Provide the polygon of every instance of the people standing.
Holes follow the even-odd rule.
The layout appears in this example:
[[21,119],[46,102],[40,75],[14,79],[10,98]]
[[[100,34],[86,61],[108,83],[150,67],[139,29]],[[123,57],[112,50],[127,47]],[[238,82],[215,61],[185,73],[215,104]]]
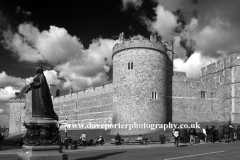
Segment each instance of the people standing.
[[237,140],[240,141],[240,125],[238,125],[236,131],[237,136]]
[[[190,145],[191,145],[195,143],[196,132],[195,128],[191,128],[189,129],[190,143],[189,141]],[[192,142],[193,142],[193,143],[192,144]]]
[[224,133],[223,126],[220,126],[218,132],[218,137],[220,143],[221,141],[224,137]]
[[183,130],[183,135],[184,143],[188,143],[189,139],[188,136],[189,138],[188,133],[188,131],[185,127]]
[[0,133],[0,151],[1,149],[1,144],[4,139],[4,138],[1,132]]
[[207,138],[207,143],[209,143],[210,137],[210,130],[208,126],[206,126],[206,130]]
[[206,126],[203,127],[203,132],[205,144],[207,141],[207,137]]
[[180,131],[178,127],[178,125],[177,125],[173,132],[174,140],[175,147],[179,147],[178,146],[180,135]]
[[184,141],[184,136],[183,129],[180,129],[180,143],[183,143]]
[[213,143],[213,134],[214,130],[213,126],[210,126],[209,131],[209,143]]
[[229,129],[229,136],[230,142],[233,142],[234,137],[233,139],[234,133],[233,135],[234,131],[234,126],[230,120],[228,125]]
[[224,141],[225,143],[229,143],[229,129],[228,125],[225,124],[223,127],[224,131]]
[[165,142],[165,135],[162,133],[160,133],[159,138],[161,144],[164,144]]

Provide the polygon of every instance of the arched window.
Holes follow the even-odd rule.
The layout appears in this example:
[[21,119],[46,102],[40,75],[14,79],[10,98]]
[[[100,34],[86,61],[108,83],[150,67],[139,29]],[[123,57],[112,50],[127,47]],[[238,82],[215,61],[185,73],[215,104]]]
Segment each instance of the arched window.
[[158,99],[158,95],[156,91],[152,91],[151,94],[151,99]]
[[132,70],[133,68],[133,62],[129,62],[128,65],[128,70]]
[[205,91],[201,91],[201,98],[206,98],[206,92]]

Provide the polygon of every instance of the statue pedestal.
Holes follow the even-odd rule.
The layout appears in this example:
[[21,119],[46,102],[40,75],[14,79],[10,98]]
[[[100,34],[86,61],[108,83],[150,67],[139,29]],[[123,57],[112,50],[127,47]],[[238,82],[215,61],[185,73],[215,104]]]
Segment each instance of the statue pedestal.
[[68,160],[68,155],[63,153],[62,152],[62,147],[60,146],[55,145],[49,146],[27,146],[23,145],[23,152],[19,154],[18,160]]

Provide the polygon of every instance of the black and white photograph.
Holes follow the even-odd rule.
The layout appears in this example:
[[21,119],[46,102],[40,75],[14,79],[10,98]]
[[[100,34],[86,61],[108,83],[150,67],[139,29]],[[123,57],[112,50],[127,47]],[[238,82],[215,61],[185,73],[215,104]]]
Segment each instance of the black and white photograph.
[[239,147],[240,143],[240,0],[47,0],[0,0],[0,160],[143,160],[235,160],[240,159]]

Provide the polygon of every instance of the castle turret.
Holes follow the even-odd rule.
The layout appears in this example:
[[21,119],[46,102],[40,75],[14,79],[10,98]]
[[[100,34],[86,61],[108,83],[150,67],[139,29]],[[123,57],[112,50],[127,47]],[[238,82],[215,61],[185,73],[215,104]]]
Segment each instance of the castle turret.
[[[155,37],[151,37],[151,41],[148,39],[140,39],[136,38],[132,40],[126,40],[117,44],[113,48],[113,79],[114,91],[113,98],[114,102],[113,107],[113,124],[145,124],[157,124],[166,122],[166,92],[167,59],[167,50],[161,43],[156,41]],[[126,134],[139,134],[148,133],[154,131],[149,128],[143,129],[137,128],[131,130],[125,129],[117,129],[111,130],[112,134],[119,133],[123,135]]]

